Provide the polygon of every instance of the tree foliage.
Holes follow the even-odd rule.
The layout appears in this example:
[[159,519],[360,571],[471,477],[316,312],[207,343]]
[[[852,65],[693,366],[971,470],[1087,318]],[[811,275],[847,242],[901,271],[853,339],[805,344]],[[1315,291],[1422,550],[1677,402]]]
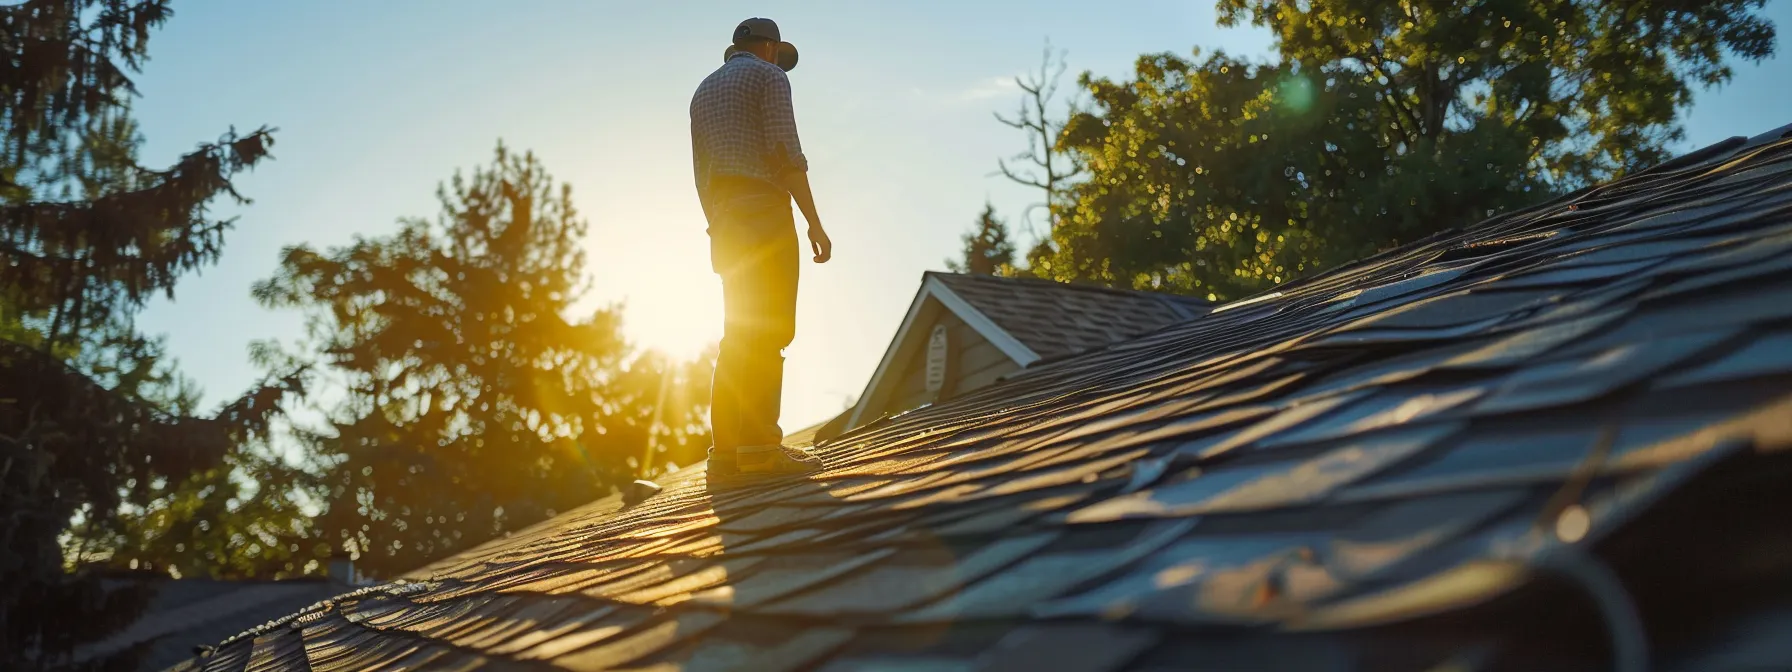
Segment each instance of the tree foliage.
[[265,130],[200,146],[166,170],[146,170],[135,163],[138,135],[129,115],[130,75],[143,60],[149,32],[169,16],[167,2],[156,0],[37,0],[0,7],[0,358],[0,546],[0,668],[30,670],[58,664],[81,642],[98,638],[130,622],[144,595],[104,590],[92,572],[67,574],[61,541],[79,519],[83,530],[116,533],[124,523],[120,514],[146,504],[162,485],[217,466],[234,447],[264,436],[282,398],[301,383],[298,373],[278,375],[208,417],[195,417],[195,392],[164,357],[161,341],[136,332],[132,318],[153,294],[170,295],[178,278],[217,259],[229,222],[209,218],[206,206],[220,196],[236,197],[230,179],[264,158],[271,139]]
[[500,145],[493,163],[466,177],[459,174],[438,192],[443,212],[433,220],[407,219],[392,236],[357,238],[352,244],[320,252],[306,246],[287,249],[277,275],[256,285],[255,295],[265,306],[301,308],[308,318],[307,340],[298,356],[313,360],[343,388],[327,429],[308,437],[310,447],[333,465],[326,477],[328,512],[320,521],[325,540],[357,555],[357,569],[388,577],[590,501],[621,484],[671,463],[688,464],[700,458],[705,440],[698,403],[707,399],[707,372],[696,365],[676,365],[654,356],[635,356],[620,334],[619,312],[603,307],[571,318],[584,291],[584,223],[574,209],[569,188],[556,185],[532,155],[511,153]]
[[82,526],[72,531],[68,552],[77,563],[100,563],[115,569],[163,572],[176,577],[233,580],[281,578],[326,571],[332,548],[318,538],[310,517],[323,483],[315,473],[292,464],[267,440],[252,440],[237,442],[217,463],[178,479],[160,479],[150,483],[139,503],[120,512],[112,524]]
[[1638,0],[1616,4],[1583,0],[1478,0],[1474,2],[1410,0],[1394,3],[1359,0],[1218,0],[1221,26],[1248,22],[1272,30],[1283,62],[1321,69],[1329,76],[1358,78],[1374,92],[1388,135],[1384,144],[1406,144],[1419,152],[1448,153],[1452,136],[1490,124],[1528,141],[1532,160],[1523,167],[1545,170],[1552,178],[1572,188],[1667,160],[1668,143],[1684,137],[1677,118],[1692,102],[1693,86],[1718,86],[1733,75],[1727,56],[1756,61],[1773,55],[1774,26],[1756,13],[1766,0]]
[[982,275],[1010,275],[1014,273],[1016,249],[1008,236],[1005,223],[995,216],[994,205],[987,204],[970,231],[961,238],[964,246],[960,260],[947,259],[946,265],[952,272]]
[[35,190],[54,189],[67,201],[70,189],[94,171],[126,166],[130,157],[120,154],[134,148],[131,137],[127,95],[135,93],[129,76],[144,62],[149,33],[171,15],[167,0],[32,0],[0,8],[0,52],[4,52],[6,69],[0,72],[0,142],[0,196],[13,203],[30,198]]
[[1030,253],[1031,272],[1046,277],[1232,298],[1511,208],[1661,161],[1681,134],[1679,116],[1690,102],[1692,87],[1722,84],[1729,76],[1729,59],[1758,60],[1772,54],[1773,26],[1757,15],[1761,1],[1593,3],[1586,0],[1376,3],[1357,0],[1221,0],[1222,25],[1250,22],[1273,30],[1280,59],[1254,64],[1220,53],[1183,58],[1167,54],[1143,56],[1129,81],[1082,77],[1093,106],[1070,121],[1056,146],[1086,160],[1090,173],[1074,186],[1049,240]]

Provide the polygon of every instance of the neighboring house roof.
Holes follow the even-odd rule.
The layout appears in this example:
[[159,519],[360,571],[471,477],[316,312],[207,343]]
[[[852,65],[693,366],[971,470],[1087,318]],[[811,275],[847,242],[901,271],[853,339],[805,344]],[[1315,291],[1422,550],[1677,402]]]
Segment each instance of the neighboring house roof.
[[1062,283],[1039,279],[928,272],[924,277],[938,281],[1004,332],[1012,336],[1039,358],[1050,359],[1098,348],[1173,323],[1184,321],[1206,313],[1212,303],[1198,298],[1155,292],[1123,290],[1093,285]]
[[139,618],[124,630],[98,642],[81,647],[74,652],[75,662],[79,663],[112,654],[147,642],[151,644],[135,670],[161,670],[192,657],[195,647],[212,645],[246,629],[269,622],[325,599],[353,590],[349,584],[322,579],[282,581],[224,581],[204,579],[173,579],[165,577],[148,580],[155,592]]
[[1003,384],[862,428],[820,446],[828,468],[813,480],[710,493],[700,465],[666,477],[661,494],[627,509],[614,496],[414,573],[407,580],[326,602],[278,625],[243,634],[183,670],[525,667],[778,670],[1467,669],[1642,669],[1782,669],[1792,660],[1785,513],[1792,508],[1792,141],[1775,136],[1733,140],[1683,161],[1398,249],[1107,348],[1037,366]]
[[918,323],[931,301],[950,311],[1022,368],[1038,361],[1064,357],[1107,345],[1204,314],[1211,306],[1210,302],[1192,297],[1023,278],[927,272],[898,330],[854,407],[833,423],[835,429],[851,428],[875,419],[874,405],[883,397],[878,393],[907,357],[919,349],[929,336]]

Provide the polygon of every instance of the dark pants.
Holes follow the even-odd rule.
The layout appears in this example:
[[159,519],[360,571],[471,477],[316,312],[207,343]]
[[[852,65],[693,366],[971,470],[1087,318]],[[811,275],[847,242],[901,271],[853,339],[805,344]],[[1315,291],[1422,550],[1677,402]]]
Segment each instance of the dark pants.
[[789,194],[767,183],[748,182],[711,186],[710,234],[712,269],[721,276],[725,311],[723,336],[712,382],[711,415],[713,442],[717,451],[730,451],[742,446],[779,444],[784,436],[779,424],[784,359],[782,351],[794,338],[796,300],[799,271],[799,248]]

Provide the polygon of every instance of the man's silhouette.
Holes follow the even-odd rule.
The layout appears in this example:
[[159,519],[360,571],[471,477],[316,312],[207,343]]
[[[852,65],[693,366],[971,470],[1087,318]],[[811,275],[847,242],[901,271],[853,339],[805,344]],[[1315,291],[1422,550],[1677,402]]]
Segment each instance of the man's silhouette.
[[821,468],[819,458],[782,444],[783,432],[778,424],[784,360],[782,350],[793,340],[800,254],[790,202],[794,199],[809,224],[807,234],[816,264],[828,261],[832,246],[817,213],[806,174],[807,168],[795,125],[787,71],[795,66],[798,55],[771,20],[753,17],[736,26],[722,66],[699,84],[690,108],[695,181],[708,225],[712,268],[722,279],[725,311],[724,334],[714,376],[711,405],[713,444],[709,460],[709,478],[719,482],[808,474]]

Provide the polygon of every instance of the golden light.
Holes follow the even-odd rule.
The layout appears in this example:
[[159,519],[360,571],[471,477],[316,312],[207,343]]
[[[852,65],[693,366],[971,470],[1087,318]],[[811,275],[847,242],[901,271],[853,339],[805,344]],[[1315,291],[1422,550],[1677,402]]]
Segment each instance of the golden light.
[[[653,185],[644,178],[630,186],[640,192],[640,198],[622,201],[607,200],[590,215],[594,221],[586,249],[595,292],[589,298],[598,303],[621,303],[623,336],[640,350],[655,350],[676,361],[688,361],[702,355],[704,350],[721,339],[723,316],[720,279],[710,268],[708,235],[694,195],[681,183]],[[688,181],[688,165],[681,178]]]
[[1556,533],[1559,539],[1565,543],[1575,543],[1583,539],[1590,530],[1591,520],[1588,511],[1580,505],[1573,505],[1564,510],[1556,520]]
[[629,296],[625,305],[623,329],[630,342],[643,349],[656,350],[677,361],[688,361],[703,355],[707,348],[720,340],[723,315],[718,278],[711,273],[693,274],[669,274],[654,284],[642,287]]

